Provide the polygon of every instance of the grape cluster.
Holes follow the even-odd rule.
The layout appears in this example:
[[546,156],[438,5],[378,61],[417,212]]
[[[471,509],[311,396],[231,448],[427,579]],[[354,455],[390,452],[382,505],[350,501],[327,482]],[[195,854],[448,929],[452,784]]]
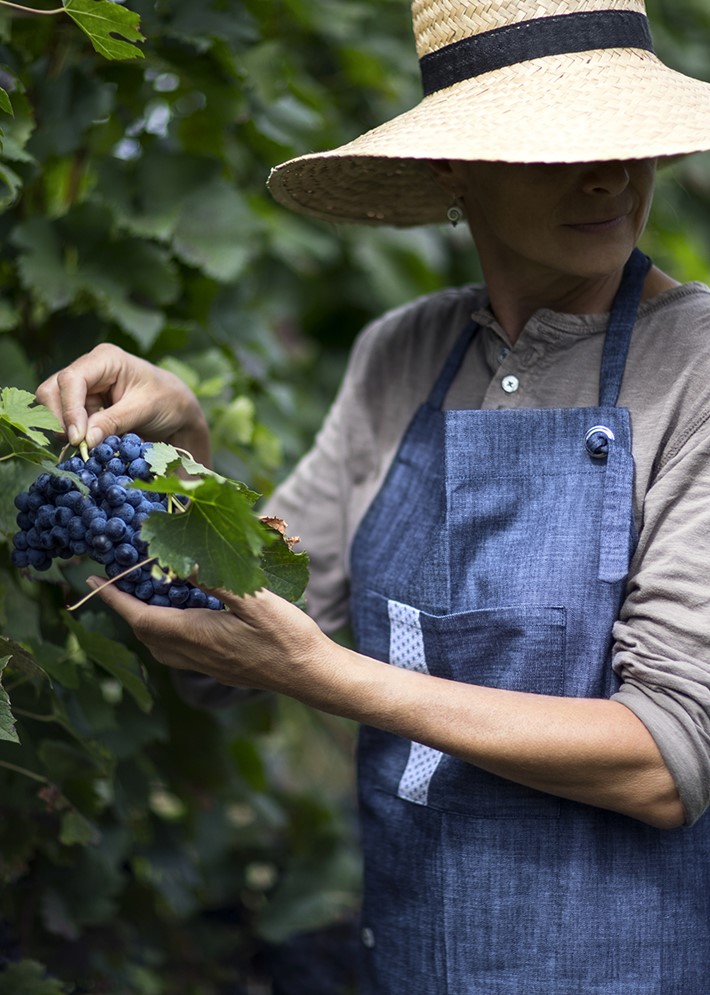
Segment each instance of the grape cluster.
[[122,436],[112,435],[90,450],[86,461],[77,455],[60,462],[58,468],[75,474],[89,490],[84,496],[70,477],[44,472],[24,491],[15,497],[18,531],[13,538],[12,562],[17,567],[46,571],[54,560],[88,556],[104,567],[107,577],[115,580],[117,587],[152,605],[168,607],[223,609],[221,601],[187,581],[172,580],[163,572],[157,577],[153,561],[146,563],[148,548],[140,533],[141,525],[150,512],[167,512],[168,499],[166,495],[143,491],[130,486],[134,480],[149,481],[154,476],[144,454],[150,446],[132,432]]

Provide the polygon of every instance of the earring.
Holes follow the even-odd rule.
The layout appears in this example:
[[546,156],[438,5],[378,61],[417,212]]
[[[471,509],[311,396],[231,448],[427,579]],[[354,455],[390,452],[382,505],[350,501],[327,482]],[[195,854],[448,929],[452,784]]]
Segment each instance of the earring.
[[464,217],[464,213],[462,208],[460,205],[460,199],[457,195],[447,212],[447,217],[452,227],[455,228]]

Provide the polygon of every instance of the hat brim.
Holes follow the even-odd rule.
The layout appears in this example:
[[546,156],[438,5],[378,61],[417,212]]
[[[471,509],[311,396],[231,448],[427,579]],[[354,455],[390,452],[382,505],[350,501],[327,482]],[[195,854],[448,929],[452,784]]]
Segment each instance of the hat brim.
[[710,149],[710,85],[668,68],[651,53],[634,49],[610,49],[531,60],[459,83],[424,98],[417,106],[335,150],[301,156],[273,168],[267,183],[277,201],[295,211],[332,222],[409,226],[444,222],[451,198],[438,185],[427,162],[437,159],[501,161],[514,163],[607,161],[675,157]]

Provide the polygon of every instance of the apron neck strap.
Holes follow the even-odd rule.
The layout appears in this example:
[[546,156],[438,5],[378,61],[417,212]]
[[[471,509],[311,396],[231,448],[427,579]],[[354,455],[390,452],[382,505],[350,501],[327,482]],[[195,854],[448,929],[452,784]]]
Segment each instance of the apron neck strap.
[[632,334],[646,277],[651,265],[651,260],[638,249],[634,249],[625,266],[620,286],[613,303],[607,328],[601,363],[599,406],[616,406],[620,390]]
[[471,318],[460,333],[437,379],[432,388],[427,401],[428,405],[437,410],[441,409],[450,387],[459,369],[470,344],[478,329],[478,324]]

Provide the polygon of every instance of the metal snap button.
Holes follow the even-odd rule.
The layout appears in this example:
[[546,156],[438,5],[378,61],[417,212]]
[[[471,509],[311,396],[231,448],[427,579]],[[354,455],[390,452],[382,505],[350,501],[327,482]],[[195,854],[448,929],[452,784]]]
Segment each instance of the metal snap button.
[[511,394],[516,392],[519,388],[520,384],[519,380],[516,376],[511,374],[504,377],[501,382],[502,389],[507,393]]
[[615,436],[612,430],[606,426],[600,425],[596,425],[589,429],[585,436],[585,446],[587,451],[592,458],[599,459],[607,458],[609,446],[609,442],[614,440]]

